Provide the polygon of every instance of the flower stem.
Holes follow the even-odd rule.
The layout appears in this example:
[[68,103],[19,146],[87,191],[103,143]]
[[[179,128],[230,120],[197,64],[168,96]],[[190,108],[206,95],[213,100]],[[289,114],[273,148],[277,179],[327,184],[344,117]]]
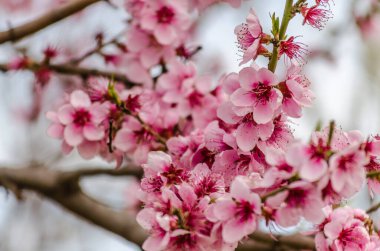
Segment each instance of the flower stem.
[[275,72],[277,66],[279,51],[279,41],[284,40],[285,38],[287,28],[289,23],[293,16],[292,12],[293,6],[293,0],[286,0],[285,8],[282,19],[280,29],[278,36],[278,43],[274,43],[273,46],[273,50],[271,58],[268,67],[268,69],[272,71],[273,72]]

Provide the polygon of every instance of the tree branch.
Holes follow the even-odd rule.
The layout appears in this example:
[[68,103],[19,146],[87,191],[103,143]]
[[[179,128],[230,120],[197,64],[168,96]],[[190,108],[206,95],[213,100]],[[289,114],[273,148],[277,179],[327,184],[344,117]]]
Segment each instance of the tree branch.
[[19,26],[14,28],[10,28],[10,29],[6,31],[0,32],[0,44],[10,41],[14,42],[25,37],[34,33],[46,27],[78,12],[95,3],[102,0],[73,0],[59,8],[52,10],[45,14],[32,21]]
[[372,206],[368,209],[366,211],[367,214],[370,214],[376,212],[380,207],[380,202]]
[[315,244],[314,239],[311,238],[300,234],[287,235],[275,236],[275,240],[271,235],[261,232],[257,231],[256,232],[250,235],[249,237],[254,240],[258,242],[262,242],[266,243],[271,246],[272,246],[272,250],[276,250],[275,247],[287,247],[291,249],[292,250],[315,250]]
[[[145,234],[142,234],[134,218],[127,211],[113,209],[90,197],[84,194],[79,184],[77,176],[81,177],[89,175],[98,175],[102,174],[117,175],[124,175],[135,174],[133,170],[130,174],[126,169],[115,170],[113,171],[107,169],[101,170],[93,169],[85,170],[79,170],[72,172],[67,172],[59,171],[43,168],[23,168],[19,169],[9,168],[0,168],[0,177],[5,180],[14,184],[20,189],[25,189],[34,191],[59,204],[66,209],[90,222],[137,244],[141,245],[145,238]],[[71,176],[72,179],[66,178]]]
[[[91,76],[96,76],[103,77],[124,83],[127,87],[131,87],[137,84],[132,82],[123,74],[96,69],[80,67],[66,64],[48,64],[48,65],[37,63],[33,63],[26,66],[23,70],[27,70],[35,72],[43,68],[49,69],[54,72],[65,75],[74,75],[79,76],[83,78],[87,78]],[[6,72],[10,70],[6,64],[0,64],[0,71]]]
[[[79,183],[80,178],[89,176],[102,175],[121,176],[126,175],[141,176],[141,170],[128,168],[114,169],[105,169],[99,168],[87,169],[83,169],[72,171],[61,171],[42,168],[0,168],[0,184],[6,187],[1,181],[7,179],[8,185],[12,183],[12,192],[24,189],[36,192],[57,203],[67,210],[100,227],[116,234],[141,246],[145,239],[146,235],[138,225],[134,217],[125,211],[113,209],[90,197],[83,192]],[[271,235],[258,231],[249,236],[251,239],[238,247],[237,251],[261,251],[315,249],[314,242],[312,238],[298,234],[287,236],[276,236],[276,241]]]

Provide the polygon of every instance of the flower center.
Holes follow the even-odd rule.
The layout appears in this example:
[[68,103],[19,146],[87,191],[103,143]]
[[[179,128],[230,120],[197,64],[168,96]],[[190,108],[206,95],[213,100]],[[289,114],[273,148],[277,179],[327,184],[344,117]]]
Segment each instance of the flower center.
[[191,107],[201,106],[202,102],[202,99],[203,95],[197,91],[193,91],[189,96],[188,99]]
[[174,11],[170,8],[166,6],[164,6],[156,12],[156,16],[157,16],[158,23],[166,24],[170,24],[173,20],[175,15]]
[[305,204],[305,199],[307,195],[307,191],[303,190],[305,189],[298,188],[296,188],[291,190],[290,189],[287,200],[287,204],[291,207],[303,207]]
[[74,121],[73,121],[75,125],[79,126],[83,126],[88,123],[91,119],[91,115],[87,110],[81,109],[79,110],[77,110],[74,115]]
[[265,83],[259,83],[257,87],[251,91],[256,95],[256,96],[258,100],[262,101],[260,102],[269,101],[271,94],[272,87],[264,84]]
[[241,202],[237,202],[237,206],[236,215],[238,215],[240,217],[240,221],[243,222],[250,220],[253,216],[254,211],[252,210],[254,209],[252,205],[247,201],[239,201]]

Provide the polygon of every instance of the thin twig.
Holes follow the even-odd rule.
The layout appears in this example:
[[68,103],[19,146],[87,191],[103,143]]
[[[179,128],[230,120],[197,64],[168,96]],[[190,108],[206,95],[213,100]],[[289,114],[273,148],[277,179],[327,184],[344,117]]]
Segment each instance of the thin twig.
[[376,204],[371,207],[367,210],[366,211],[367,215],[368,214],[372,213],[376,211],[380,208],[380,202]]
[[[96,76],[108,78],[120,82],[124,83],[127,87],[131,87],[137,84],[132,82],[124,75],[124,74],[97,69],[81,67],[72,65],[64,64],[50,64],[46,65],[44,64],[34,63],[26,66],[23,70],[27,70],[35,72],[42,68],[46,68],[56,73],[67,75],[74,75],[79,76],[85,79],[91,76]],[[6,64],[0,64],[0,71],[6,72],[10,70]]]
[[59,8],[50,11],[34,20],[19,26],[15,27],[11,27],[6,31],[0,32],[0,44],[10,41],[14,42],[27,36],[37,32],[52,24],[57,22],[78,12],[93,4],[102,1],[100,0],[76,0],[66,3],[68,4],[63,5]]

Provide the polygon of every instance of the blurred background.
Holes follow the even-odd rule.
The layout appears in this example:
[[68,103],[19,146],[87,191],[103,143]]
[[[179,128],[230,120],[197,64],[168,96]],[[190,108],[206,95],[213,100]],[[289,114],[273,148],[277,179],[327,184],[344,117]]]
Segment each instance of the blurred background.
[[[306,110],[302,119],[293,120],[294,135],[306,141],[319,121],[327,125],[329,120],[333,119],[345,130],[361,130],[364,135],[376,135],[380,130],[380,15],[370,5],[375,1],[367,0],[354,1],[348,0],[336,0],[330,7],[334,15],[322,32],[302,25],[302,19],[298,17],[291,22],[289,29],[289,35],[300,36],[298,40],[306,44],[310,53],[305,70],[306,76],[310,79],[316,98],[314,106]],[[34,75],[29,72],[0,73],[0,166],[16,166],[43,165],[52,168],[69,170],[83,167],[94,166],[113,167],[99,159],[84,161],[74,152],[67,156],[61,154],[60,141],[49,138],[46,134],[48,123],[44,113],[53,108],[65,91],[76,86],[77,79],[53,76],[41,97],[41,112],[35,116],[35,104]],[[58,206],[32,193],[26,195],[27,200],[19,201],[0,187],[0,251],[95,251],[106,250],[113,251],[136,250],[139,249],[121,238],[89,224],[66,212]],[[64,55],[81,55],[96,44],[94,36],[100,32],[107,38],[112,38],[124,29],[128,14],[121,8],[116,8],[104,3],[98,3],[77,14],[15,44],[0,44],[0,63],[8,62],[26,50],[32,58],[43,59],[42,51],[48,44]],[[270,13],[276,12],[280,17],[284,1],[277,0],[245,1],[241,8],[235,10],[226,4],[220,4],[212,7],[202,14],[198,28],[195,33],[194,45],[200,45],[204,48],[195,56],[200,72],[214,75],[217,80],[222,74],[239,70],[238,61],[241,55],[238,50],[233,32],[236,25],[244,22],[250,8],[255,8],[266,32],[270,30]],[[111,177],[97,177],[83,181],[84,190],[91,195],[115,207],[127,207],[135,201],[132,194],[128,193],[136,183],[133,179]],[[5,30],[34,18],[66,2],[61,0],[0,0],[0,30]],[[367,190],[347,202],[366,209],[370,203]],[[95,57],[86,61],[85,65],[95,67],[105,67],[104,63]],[[373,11],[369,24],[365,18]],[[123,1],[113,1],[118,6],[123,6]],[[265,64],[264,59],[257,64]],[[106,65],[110,69],[118,67]]]

